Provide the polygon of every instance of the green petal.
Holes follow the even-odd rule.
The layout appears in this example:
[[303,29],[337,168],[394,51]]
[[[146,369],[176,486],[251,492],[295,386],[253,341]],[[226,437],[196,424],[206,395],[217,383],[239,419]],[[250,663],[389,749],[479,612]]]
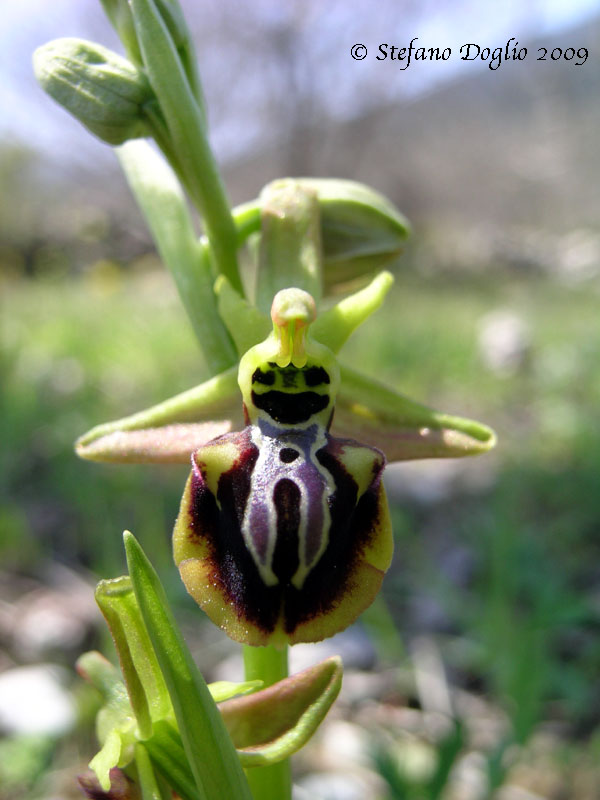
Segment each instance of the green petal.
[[316,340],[330,348],[333,352],[337,353],[355,329],[359,326],[380,306],[393,283],[393,276],[388,271],[383,271],[376,276],[368,286],[344,299],[327,311],[319,315],[313,324],[311,330],[311,334]]
[[288,757],[302,747],[318,728],[338,694],[341,687],[343,667],[340,657],[333,657],[249,696],[228,701],[219,706],[227,728],[233,740],[244,767],[261,766],[275,763]]
[[473,420],[441,413],[411,400],[380,383],[346,366],[341,366],[341,386],[338,395],[332,431],[337,436],[352,436],[365,443],[383,450],[389,462],[423,458],[457,457],[484,453],[495,447],[496,439],[494,431],[484,425]]
[[111,788],[110,771],[113,767],[118,766],[121,760],[123,744],[120,732],[116,730],[112,730],[108,735],[102,748],[89,763],[89,767],[95,772],[101,787],[107,793]]

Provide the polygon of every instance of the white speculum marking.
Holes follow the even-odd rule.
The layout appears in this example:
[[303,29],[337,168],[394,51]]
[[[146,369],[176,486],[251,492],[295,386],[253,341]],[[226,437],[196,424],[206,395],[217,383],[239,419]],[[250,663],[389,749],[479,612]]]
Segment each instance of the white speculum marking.
[[[260,452],[252,473],[250,490],[241,528],[244,541],[256,565],[263,582],[268,586],[275,586],[280,582],[273,569],[273,561],[277,540],[278,510],[274,501],[275,488],[280,480],[287,479],[293,482],[300,492],[298,536],[298,566],[290,582],[300,590],[310,571],[320,559],[328,544],[331,522],[328,500],[335,491],[333,475],[316,460],[316,452],[327,444],[324,426],[314,423],[303,428],[279,426],[261,419],[252,427],[251,438]],[[295,450],[299,455],[287,464],[280,456],[282,449]]]

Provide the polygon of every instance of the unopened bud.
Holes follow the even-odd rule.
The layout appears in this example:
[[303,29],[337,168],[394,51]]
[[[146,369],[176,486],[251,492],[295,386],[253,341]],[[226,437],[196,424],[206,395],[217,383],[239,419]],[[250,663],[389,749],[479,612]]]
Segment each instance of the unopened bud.
[[37,79],[46,92],[99,138],[111,145],[118,145],[128,140],[150,135],[143,108],[154,96],[147,79],[143,72],[126,59],[108,49],[94,43],[72,38],[56,39],[37,49],[34,54],[34,68]]
[[354,283],[366,283],[383,267],[399,255],[410,230],[408,222],[387,198],[365,185],[354,181],[334,179],[303,178],[298,181],[304,188],[316,191],[319,203],[321,223],[321,238],[323,250],[323,281],[325,294],[342,290]]

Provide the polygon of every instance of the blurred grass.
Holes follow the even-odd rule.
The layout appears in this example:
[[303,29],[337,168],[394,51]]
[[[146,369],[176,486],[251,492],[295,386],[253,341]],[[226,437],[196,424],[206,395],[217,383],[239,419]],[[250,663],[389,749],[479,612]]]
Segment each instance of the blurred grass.
[[186,319],[163,275],[149,273],[126,280],[116,267],[101,265],[85,279],[68,282],[24,282],[5,285],[2,330],[3,413],[0,422],[2,441],[3,506],[2,547],[4,561],[17,567],[32,568],[30,547],[23,547],[24,538],[42,556],[47,553],[103,574],[124,571],[120,531],[126,527],[142,531],[160,564],[170,562],[168,535],[186,470],[154,470],[143,467],[121,469],[83,463],[73,455],[73,439],[99,421],[113,418],[153,403],[206,377]]
[[[346,346],[342,357],[411,396],[445,411],[475,417],[495,427],[500,438],[497,452],[476,462],[493,475],[482,488],[461,484],[439,499],[426,503],[408,495],[393,508],[398,553],[383,593],[402,637],[416,634],[424,617],[419,604],[437,609],[426,626],[438,639],[452,685],[478,689],[500,704],[509,719],[506,737],[487,763],[493,785],[502,781],[510,746],[526,742],[541,725],[558,725],[572,751],[563,757],[567,766],[581,747],[597,748],[600,719],[600,617],[600,494],[597,487],[600,468],[600,322],[597,293],[588,287],[565,287],[540,277],[504,276],[401,276],[381,312]],[[106,466],[79,462],[71,451],[74,439],[93,425],[138,410],[203,380],[207,375],[187,321],[166,275],[152,271],[125,273],[109,262],[99,262],[87,275],[71,280],[6,281],[2,284],[0,430],[0,557],[4,570],[34,575],[43,563],[54,559],[108,578],[125,572],[120,533],[127,527],[137,534],[168,586],[182,604],[186,602],[170,558],[170,536],[187,468]],[[518,370],[504,374],[485,368],[477,341],[484,315],[501,307],[519,315],[530,329],[528,351]]]

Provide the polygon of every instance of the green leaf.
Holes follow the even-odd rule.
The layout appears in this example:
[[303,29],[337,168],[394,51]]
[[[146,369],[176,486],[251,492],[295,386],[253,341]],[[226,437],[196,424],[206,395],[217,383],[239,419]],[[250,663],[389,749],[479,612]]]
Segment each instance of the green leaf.
[[440,800],[447,785],[451,771],[455,764],[457,759],[461,752],[465,742],[465,734],[461,720],[454,719],[452,722],[452,727],[449,733],[438,743],[437,748],[438,761],[435,771],[430,780],[427,788],[428,800]]
[[157,0],[156,5],[167,27],[180,59],[181,64],[188,80],[192,91],[198,103],[204,124],[206,128],[206,115],[205,102],[200,80],[192,37],[180,5],[177,0]]
[[52,41],[36,50],[33,58],[36,77],[44,90],[94,134],[111,145],[123,144],[126,140],[151,135],[144,109],[153,99],[154,95],[145,74],[128,60],[100,45],[74,38],[63,38]]
[[127,0],[100,0],[105,13],[118,34],[126,50],[129,59],[137,65],[141,65],[141,55],[135,32],[132,14]]
[[202,800],[221,800],[225,797],[252,800],[238,757],[204,679],[194,663],[174,619],[158,577],[132,534],[125,532],[124,539],[129,571],[142,615],[147,628],[171,698],[183,744]]
[[205,360],[211,374],[216,374],[236,363],[237,359],[236,350],[217,310],[213,288],[214,281],[208,253],[197,240],[185,198],[175,174],[162,157],[146,141],[128,142],[117,151],[120,162],[132,190],[144,214],[161,257],[173,276],[181,299],[190,319]]
[[203,796],[198,790],[179,732],[170,723],[161,720],[155,724],[153,736],[143,743],[153,765],[164,777],[175,792],[184,800],[200,800]]
[[154,772],[153,766],[147,751],[143,744],[137,743],[135,747],[135,762],[137,770],[137,776],[142,797],[141,800],[171,800],[172,794],[169,788],[168,796],[162,792]]
[[244,767],[263,766],[276,763],[288,757],[302,747],[315,732],[337,696],[341,687],[343,667],[340,657],[333,657],[251,695],[227,701],[220,705],[221,712]]

